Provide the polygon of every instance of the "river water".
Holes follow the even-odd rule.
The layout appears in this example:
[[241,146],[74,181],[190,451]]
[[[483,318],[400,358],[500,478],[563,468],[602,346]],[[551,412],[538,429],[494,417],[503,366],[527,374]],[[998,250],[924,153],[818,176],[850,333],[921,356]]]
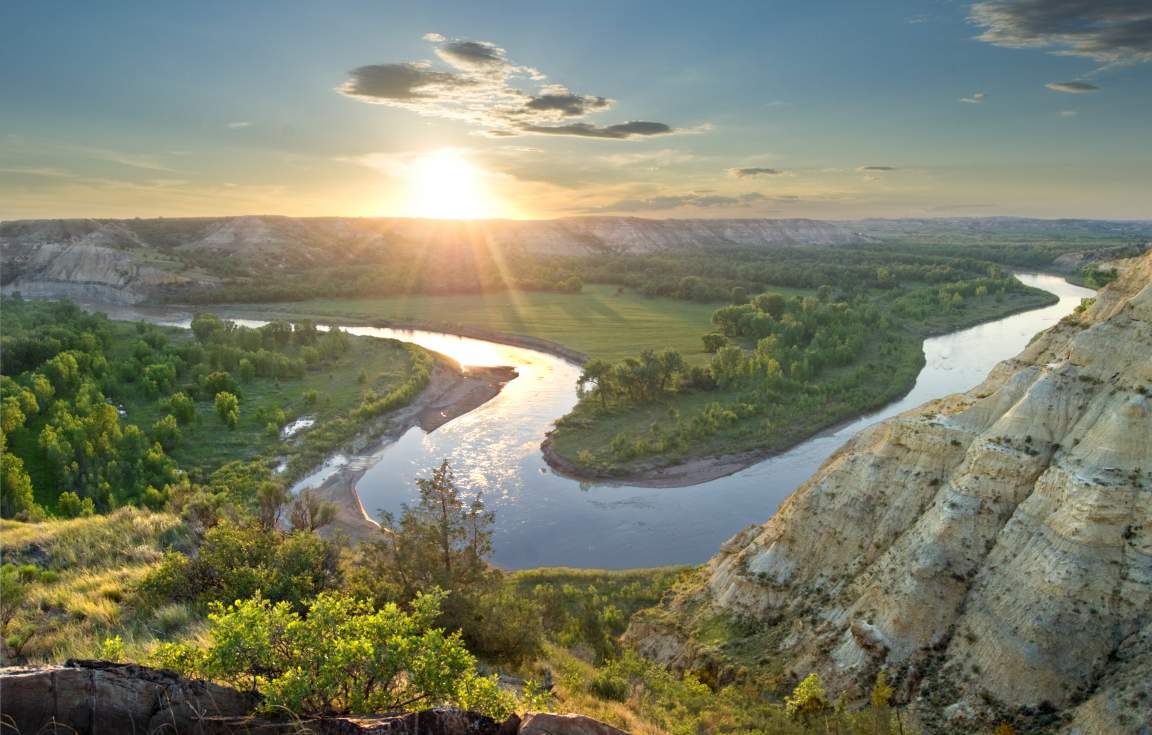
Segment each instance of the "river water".
[[[482,366],[511,365],[520,373],[495,399],[427,434],[417,427],[372,456],[340,458],[304,482],[317,482],[347,460],[368,468],[356,487],[370,515],[382,509],[398,515],[402,505],[416,500],[415,477],[425,476],[445,458],[453,466],[459,487],[467,496],[482,493],[485,504],[496,513],[494,562],[508,568],[561,565],[580,567],[619,568],[701,563],[715,553],[720,544],[747,525],[762,522],[847,439],[869,425],[934,398],[975,387],[996,363],[1018,353],[1036,333],[1053,325],[1093,292],[1046,274],[1016,274],[1022,282],[1057,294],[1059,303],[924,341],[926,364],[911,392],[903,399],[730,476],[683,488],[647,488],[583,483],[554,474],[544,461],[539,446],[554,420],[568,412],[576,401],[575,384],[579,368],[557,357],[534,350],[434,332],[363,327],[347,328],[350,333],[407,340],[450,356],[462,364]],[[253,326],[261,322],[236,320]]]

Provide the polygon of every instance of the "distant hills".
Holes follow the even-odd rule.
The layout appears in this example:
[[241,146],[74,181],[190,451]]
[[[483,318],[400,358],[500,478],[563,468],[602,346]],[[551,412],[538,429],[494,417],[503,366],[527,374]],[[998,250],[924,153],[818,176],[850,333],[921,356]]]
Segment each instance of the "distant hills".
[[168,299],[184,291],[211,288],[230,279],[380,259],[382,253],[471,244],[504,254],[584,255],[655,252],[707,248],[796,246],[866,246],[872,243],[1022,241],[1054,240],[1083,242],[1085,249],[1152,238],[1152,221],[1043,220],[1014,218],[971,218],[826,221],[807,219],[655,219],[601,216],[538,220],[443,221],[395,218],[242,216],[203,218],[20,220],[0,223],[0,258],[3,264],[2,282],[5,292],[18,291],[26,295],[127,302],[140,302],[162,292]]

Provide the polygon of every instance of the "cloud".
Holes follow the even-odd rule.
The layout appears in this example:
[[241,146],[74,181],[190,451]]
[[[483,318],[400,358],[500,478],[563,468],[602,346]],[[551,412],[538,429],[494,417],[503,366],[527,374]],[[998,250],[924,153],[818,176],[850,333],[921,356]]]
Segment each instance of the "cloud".
[[226,127],[230,129],[240,129],[249,127],[253,124],[248,121],[235,121],[227,123]]
[[622,212],[665,211],[687,207],[710,208],[743,208],[771,200],[757,191],[738,195],[724,195],[700,192],[681,195],[669,195],[640,199],[624,199],[596,209],[601,212]]
[[766,175],[770,176],[775,175],[781,175],[785,172],[779,169],[763,167],[748,167],[744,168],[734,168],[729,170],[730,175],[740,178]]
[[613,124],[598,124],[583,120],[586,116],[610,109],[615,102],[605,96],[578,94],[559,84],[539,84],[546,77],[536,69],[513,63],[504,48],[490,42],[470,39],[448,39],[439,34],[429,33],[422,37],[429,42],[442,65],[438,68],[427,62],[401,62],[361,66],[349,72],[349,78],[337,89],[343,94],[361,101],[404,109],[426,116],[463,121],[480,128],[490,137],[509,137],[532,134],[619,140],[692,132],[674,128],[665,123],[639,120]]
[[1068,109],[1066,110],[1061,110],[1056,113],[1058,117],[1067,118],[1074,117],[1078,114],[1077,110]]
[[970,21],[984,29],[977,39],[999,46],[1014,48],[1031,48],[1050,49],[1055,54],[1085,57],[1108,64],[1126,64],[1152,61],[1152,4],[1145,0],[989,0],[972,5]]
[[857,168],[858,171],[865,172],[884,172],[897,170],[896,167],[879,165],[870,165],[868,166],[861,166]]
[[519,129],[527,133],[610,139],[624,139],[634,137],[645,137],[670,134],[676,132],[669,126],[663,123],[642,121],[634,121],[625,123],[601,127],[588,123],[575,123],[551,126],[547,125],[526,125]]
[[960,102],[971,104],[980,104],[984,102],[986,98],[986,93],[979,91],[968,96],[960,98]]
[[556,111],[566,116],[582,116],[596,110],[605,109],[611,106],[611,101],[603,97],[574,94],[562,87],[557,89],[553,87],[545,93],[531,98],[526,104],[527,108],[538,111]]
[[1077,81],[1071,81],[1067,82],[1054,82],[1046,84],[1045,87],[1051,90],[1065,93],[1076,94],[1090,93],[1099,90],[1098,86],[1089,83]]
[[425,65],[413,63],[400,63],[362,66],[350,71],[350,78],[339,88],[343,94],[373,103],[394,105],[406,102],[435,99],[452,91],[476,85],[476,81],[456,74],[432,70]]

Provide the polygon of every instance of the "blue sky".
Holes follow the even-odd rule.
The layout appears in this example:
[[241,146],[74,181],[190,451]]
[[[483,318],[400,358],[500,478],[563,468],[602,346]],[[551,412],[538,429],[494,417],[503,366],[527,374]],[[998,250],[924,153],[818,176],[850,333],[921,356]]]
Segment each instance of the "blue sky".
[[536,217],[588,214],[633,214],[652,217],[809,217],[1018,215],[1152,218],[1152,5],[1144,0],[996,0],[975,6],[965,2],[480,3],[293,2],[108,2],[7,3],[0,13],[0,218],[241,214],[419,215],[413,181],[430,170],[472,181],[452,196],[483,198],[482,215]]

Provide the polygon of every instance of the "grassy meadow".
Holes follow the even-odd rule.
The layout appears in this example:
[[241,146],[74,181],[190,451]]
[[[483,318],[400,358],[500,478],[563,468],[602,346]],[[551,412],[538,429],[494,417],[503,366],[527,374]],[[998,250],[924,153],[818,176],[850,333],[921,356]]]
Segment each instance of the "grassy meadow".
[[[551,340],[587,354],[592,358],[616,361],[648,349],[671,349],[681,352],[691,363],[705,363],[706,357],[699,337],[712,329],[710,318],[717,305],[647,297],[609,285],[592,284],[578,294],[530,291],[506,291],[453,295],[415,295],[373,299],[315,299],[291,303],[227,306],[228,312],[246,311],[318,319],[340,319],[360,321],[385,320],[450,330],[455,325]],[[794,289],[778,289],[789,294],[802,293]]]

